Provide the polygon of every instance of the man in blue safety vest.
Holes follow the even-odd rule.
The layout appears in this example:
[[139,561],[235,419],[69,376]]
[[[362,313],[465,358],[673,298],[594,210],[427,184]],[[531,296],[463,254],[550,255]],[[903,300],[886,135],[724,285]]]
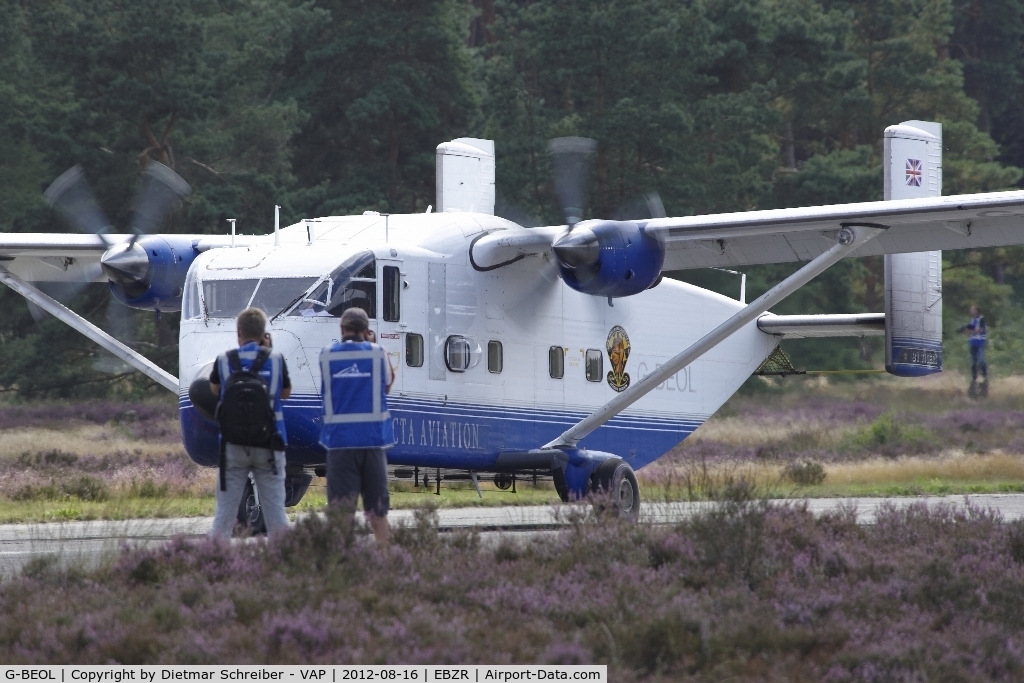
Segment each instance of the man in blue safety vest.
[[985,350],[987,343],[987,327],[978,305],[972,305],[970,309],[971,320],[957,330],[966,333],[968,337],[969,350],[971,362],[972,381],[969,391],[970,396],[976,396],[978,392],[977,378],[980,369],[983,378],[980,390],[982,396],[986,396],[988,387],[987,366],[985,359]]
[[361,308],[350,308],[343,312],[340,323],[342,340],[322,349],[319,358],[322,379],[323,419],[320,442],[327,450],[327,503],[346,506],[354,513],[357,496],[362,495],[364,510],[378,543],[387,543],[389,536],[388,522],[389,498],[385,450],[394,444],[393,424],[385,398],[395,378],[384,348],[366,340],[369,324],[368,316]]
[[[262,407],[271,409],[273,426],[266,428],[272,432],[265,447],[232,442],[222,434],[223,444],[221,470],[215,490],[215,515],[210,537],[230,538],[248,476],[252,472],[260,506],[268,533],[287,528],[288,522],[285,506],[285,449],[287,438],[283,414],[282,401],[290,396],[292,390],[286,364],[281,354],[271,350],[270,336],[266,333],[267,316],[259,308],[249,308],[239,313],[236,324],[239,348],[219,355],[210,374],[210,390],[221,398],[218,415],[225,409],[225,396],[234,380],[252,371],[266,387],[266,391],[258,387],[263,399],[270,402]],[[226,429],[221,415],[222,432]]]

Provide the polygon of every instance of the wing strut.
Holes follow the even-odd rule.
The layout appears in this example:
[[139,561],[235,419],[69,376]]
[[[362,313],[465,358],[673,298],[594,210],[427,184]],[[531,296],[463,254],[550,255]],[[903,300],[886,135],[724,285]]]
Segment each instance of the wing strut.
[[664,381],[682,369],[834,264],[883,231],[883,226],[848,225],[837,231],[837,243],[718,326],[675,357],[547,444],[543,448],[572,448],[582,439],[658,386]]
[[130,348],[44,293],[0,266],[0,281],[30,301],[81,333],[105,349],[141,372],[160,385],[177,394],[179,386],[179,380],[142,355]]

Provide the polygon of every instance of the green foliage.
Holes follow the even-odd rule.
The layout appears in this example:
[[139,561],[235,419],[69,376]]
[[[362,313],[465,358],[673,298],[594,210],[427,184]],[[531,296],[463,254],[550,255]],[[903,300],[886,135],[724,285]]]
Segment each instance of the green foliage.
[[[39,194],[59,173],[80,162],[116,227],[125,225],[141,171],[151,158],[169,164],[193,186],[194,193],[164,228],[173,232],[223,232],[230,217],[247,233],[270,230],[273,203],[282,204],[284,220],[376,210],[421,211],[434,202],[434,149],[439,142],[467,134],[496,140],[499,212],[527,223],[560,221],[547,167],[546,141],[558,135],[586,135],[599,140],[587,211],[594,217],[629,216],[640,195],[657,189],[670,215],[865,201],[881,198],[881,130],[905,119],[926,119],[944,123],[944,193],[991,191],[1018,185],[1023,164],[1024,0],[977,2],[878,0],[540,0],[421,0],[140,0],[128,4],[107,0],[0,1],[0,231],[66,231]],[[0,291],[0,388],[20,396],[138,394],[152,389],[148,381],[98,372],[98,352],[52,319],[33,320],[15,295]],[[944,301],[949,367],[962,367],[961,339],[951,335],[972,300],[983,306],[991,329],[990,361],[997,370],[1019,367],[1018,320],[1024,320],[1024,248],[1006,248],[948,255]],[[875,257],[836,265],[777,308],[779,313],[881,311],[882,259]],[[797,366],[813,369],[876,368],[881,358],[879,341],[805,340],[785,343]],[[174,371],[176,318],[132,313],[133,343]],[[749,268],[748,300],[766,290],[797,267],[788,264]],[[90,287],[72,304],[88,318],[109,328],[105,288]],[[690,271],[675,276],[735,296],[739,284],[727,274]]]
[[925,427],[915,424],[909,424],[893,412],[883,414],[867,425],[851,434],[847,441],[847,447],[881,453],[885,455],[895,454],[896,452],[917,451],[932,444],[935,438]]

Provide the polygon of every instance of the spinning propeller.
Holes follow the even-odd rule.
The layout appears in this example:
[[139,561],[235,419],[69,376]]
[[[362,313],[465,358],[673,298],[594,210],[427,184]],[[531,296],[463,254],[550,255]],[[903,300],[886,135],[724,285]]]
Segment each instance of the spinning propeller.
[[[601,244],[597,235],[588,227],[575,227],[583,218],[585,211],[586,185],[588,180],[591,156],[598,146],[594,139],[578,137],[564,137],[549,140],[548,150],[552,165],[555,192],[560,203],[567,229],[552,241],[552,251],[561,266],[582,275],[598,266]],[[631,202],[617,211],[614,218],[618,220],[665,217],[665,209],[657,192],[650,192],[637,201]]]
[[[149,261],[144,246],[138,242],[139,237],[158,231],[177,203],[191,193],[190,185],[169,168],[157,161],[149,161],[143,174],[140,188],[133,200],[127,231],[132,234],[128,241],[114,240],[107,236],[112,232],[113,224],[100,207],[84,176],[83,168],[79,164],[63,173],[43,194],[50,206],[56,209],[77,232],[96,235],[106,248],[98,263],[85,270],[83,280],[76,284],[73,291],[64,293],[66,298],[71,298],[102,273],[107,277],[111,284],[119,286],[131,297],[143,291],[149,286]],[[121,339],[130,336],[135,324],[128,309],[117,302],[112,295],[106,314],[112,333]]]

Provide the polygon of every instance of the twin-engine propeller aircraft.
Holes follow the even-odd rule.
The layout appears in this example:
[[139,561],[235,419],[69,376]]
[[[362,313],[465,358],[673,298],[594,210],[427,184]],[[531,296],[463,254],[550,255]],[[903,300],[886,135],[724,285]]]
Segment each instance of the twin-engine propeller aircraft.
[[[0,236],[0,280],[179,396],[181,435],[190,459],[212,468],[218,461],[217,431],[207,379],[215,355],[235,345],[235,316],[249,305],[267,311],[274,345],[288,360],[294,393],[283,405],[288,432],[288,505],[296,505],[325,459],[318,441],[321,423],[319,349],[339,337],[339,315],[352,305],[365,309],[398,374],[389,401],[397,438],[387,460],[408,474],[448,472],[475,481],[486,473],[504,488],[516,477],[551,476],[563,501],[602,489],[611,492],[621,513],[636,514],[641,498],[634,472],[674,447],[718,409],[787,337],[886,335],[886,369],[894,375],[913,376],[941,371],[941,259],[938,250],[1024,244],[1024,191],[941,197],[941,126],[912,120],[885,130],[885,200],[877,202],[672,218],[582,220],[587,161],[594,142],[574,137],[551,141],[555,184],[567,223],[529,229],[494,215],[494,150],[492,141],[464,138],[437,147],[437,212],[311,218],[260,237],[151,234],[190,188],[168,168],[150,162],[128,234],[112,234],[76,168],[55,181],[46,196],[77,228],[80,234],[8,234]],[[140,310],[181,311],[179,377],[174,377],[37,289],[29,281],[107,281],[116,300]],[[885,314],[778,316],[766,311],[843,257],[885,255]],[[750,304],[662,276],[665,271],[799,261],[807,264]]]

